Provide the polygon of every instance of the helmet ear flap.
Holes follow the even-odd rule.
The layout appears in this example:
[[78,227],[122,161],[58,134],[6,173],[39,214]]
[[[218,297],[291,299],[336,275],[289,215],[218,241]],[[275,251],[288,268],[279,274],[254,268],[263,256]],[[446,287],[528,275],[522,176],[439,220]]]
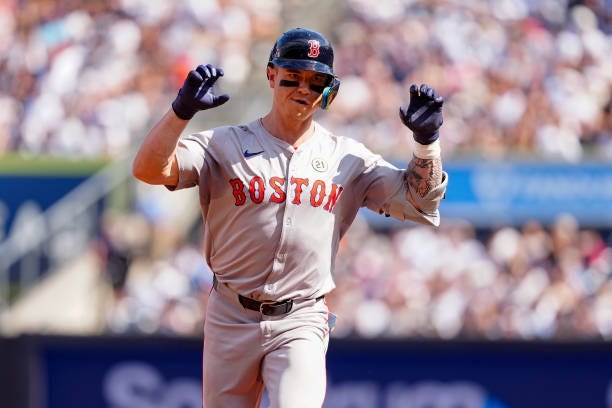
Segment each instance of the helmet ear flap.
[[321,109],[327,110],[329,106],[336,97],[339,90],[340,84],[340,80],[334,76],[330,85],[324,88],[322,95],[321,105]]

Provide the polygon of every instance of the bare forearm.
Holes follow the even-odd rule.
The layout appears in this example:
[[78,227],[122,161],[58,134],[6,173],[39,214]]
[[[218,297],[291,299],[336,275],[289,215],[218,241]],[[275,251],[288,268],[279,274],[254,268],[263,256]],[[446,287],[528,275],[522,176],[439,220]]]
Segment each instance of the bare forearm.
[[425,213],[432,213],[436,211],[444,195],[446,181],[445,174],[442,169],[442,163],[440,157],[436,158],[426,159],[414,156],[409,164],[405,174],[405,182],[407,186],[406,199],[418,210]]
[[409,164],[406,173],[406,183],[416,191],[420,197],[425,197],[432,189],[441,184],[442,180],[442,164],[441,159],[424,159],[414,156]]
[[133,163],[133,175],[137,178],[145,182],[152,184],[158,184],[175,185],[178,181],[178,166],[176,162],[175,154],[178,141],[188,122],[177,117],[172,110],[169,110],[155,126],[149,132],[137,153]]

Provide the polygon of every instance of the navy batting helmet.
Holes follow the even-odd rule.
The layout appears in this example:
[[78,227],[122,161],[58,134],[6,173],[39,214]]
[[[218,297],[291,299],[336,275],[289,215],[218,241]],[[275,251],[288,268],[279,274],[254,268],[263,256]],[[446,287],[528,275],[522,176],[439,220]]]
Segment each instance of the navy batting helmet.
[[326,109],[335,97],[339,88],[340,82],[333,72],[333,65],[334,55],[332,47],[329,41],[321,34],[315,31],[303,28],[296,28],[285,32],[281,36],[276,42],[270,53],[268,65],[276,65],[286,69],[293,69],[313,71],[323,73],[330,76],[330,84],[323,90],[322,109]]
[[324,73],[333,76],[333,63],[334,55],[333,50],[328,40],[321,34],[312,30],[301,28],[295,28],[282,34],[275,44],[271,51],[269,59],[269,63],[288,69],[296,69],[314,71]]

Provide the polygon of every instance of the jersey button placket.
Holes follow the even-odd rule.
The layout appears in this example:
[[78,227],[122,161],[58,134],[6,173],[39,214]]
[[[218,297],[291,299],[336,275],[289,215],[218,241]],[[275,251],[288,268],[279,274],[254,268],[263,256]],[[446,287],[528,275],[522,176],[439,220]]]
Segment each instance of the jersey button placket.
[[293,152],[289,160],[287,171],[287,203],[286,203],[283,215],[283,230],[281,235],[282,239],[277,254],[277,259],[281,265],[284,265],[285,255],[285,244],[288,234],[290,234],[290,230],[293,223],[293,213],[295,209],[295,206],[292,202],[294,199],[291,180],[294,175],[297,165],[297,161],[299,156],[299,152]]
[[268,283],[266,284],[265,284],[263,289],[265,294],[268,296],[272,296],[275,295],[276,292],[275,287],[276,285],[272,283]]
[[[280,239],[278,248],[275,253],[273,264],[272,272],[268,279],[274,280],[274,276],[280,274],[284,269],[286,254],[286,250],[285,250],[288,231],[292,222],[290,214],[293,206],[289,203],[294,199],[290,196],[291,188],[291,183],[290,181],[295,168],[294,161],[295,155],[293,152],[289,157],[286,169],[286,202],[283,210]],[[264,286],[273,285],[268,283]]]
[[289,166],[287,178],[288,180],[288,187],[287,200],[288,204],[285,208],[284,217],[284,229],[286,229],[284,236],[288,233],[293,223],[293,213],[296,207],[292,202],[296,198],[291,196],[290,192],[296,192],[292,188],[291,179],[294,177],[295,171],[298,165],[297,163],[299,155],[299,152],[294,152],[289,162]]

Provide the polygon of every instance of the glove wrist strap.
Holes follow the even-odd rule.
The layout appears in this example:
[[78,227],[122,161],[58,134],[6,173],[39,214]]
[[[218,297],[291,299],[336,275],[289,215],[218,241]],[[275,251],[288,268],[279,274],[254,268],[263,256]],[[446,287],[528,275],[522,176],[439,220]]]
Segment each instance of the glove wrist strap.
[[435,141],[429,144],[424,145],[415,141],[414,144],[414,150],[413,152],[416,157],[423,159],[437,159],[441,158],[441,149],[439,140],[435,140]]
[[177,99],[172,103],[172,108],[174,112],[179,118],[184,120],[188,120],[192,119],[196,112],[192,109],[190,109],[181,104],[177,97]]
[[432,143],[437,140],[438,140],[439,136],[439,132],[437,129],[436,131],[429,133],[422,133],[414,131],[413,132],[413,137],[415,141],[421,144],[426,145]]
[[180,89],[176,97],[172,103],[172,108],[174,112],[179,118],[184,120],[188,120],[192,119],[195,114],[198,110],[191,106],[187,103],[185,101],[182,97],[182,89]]

